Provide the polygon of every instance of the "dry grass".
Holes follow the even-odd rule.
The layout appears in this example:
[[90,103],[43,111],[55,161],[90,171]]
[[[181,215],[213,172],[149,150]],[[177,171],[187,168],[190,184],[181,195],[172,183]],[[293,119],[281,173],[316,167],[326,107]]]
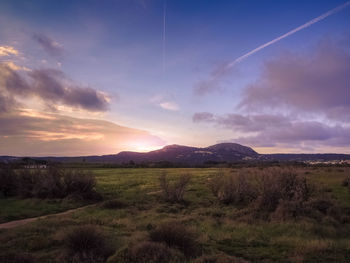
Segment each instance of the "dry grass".
[[183,256],[176,250],[170,248],[164,244],[155,242],[146,241],[142,241],[134,245],[130,245],[127,249],[122,250],[117,256],[108,261],[111,263],[155,263],[181,263],[185,260]]
[[150,237],[153,242],[157,242],[162,243],[168,246],[179,250],[187,257],[192,257],[197,256],[200,252],[199,246],[195,238],[194,233],[185,227],[181,222],[175,221],[164,223],[159,226],[154,230],[150,232]]

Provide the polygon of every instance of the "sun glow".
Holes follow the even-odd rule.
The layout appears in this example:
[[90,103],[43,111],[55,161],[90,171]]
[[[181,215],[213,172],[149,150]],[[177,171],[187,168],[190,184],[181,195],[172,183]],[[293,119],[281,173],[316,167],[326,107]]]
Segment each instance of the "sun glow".
[[163,146],[152,144],[152,142],[142,141],[138,141],[136,142],[132,142],[128,143],[127,148],[128,150],[132,151],[143,152],[147,152],[159,149]]

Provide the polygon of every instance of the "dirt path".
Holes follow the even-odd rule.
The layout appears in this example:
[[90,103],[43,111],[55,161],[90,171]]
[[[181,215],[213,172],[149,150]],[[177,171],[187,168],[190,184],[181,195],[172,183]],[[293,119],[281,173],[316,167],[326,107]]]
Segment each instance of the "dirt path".
[[89,205],[73,209],[67,210],[68,211],[58,213],[41,216],[32,218],[28,218],[19,220],[16,220],[0,224],[0,229],[9,229],[23,225],[27,224],[28,223],[33,222],[40,219],[44,219],[50,217],[57,216],[61,216],[65,215],[70,214],[77,211],[82,210],[89,207],[96,206],[96,204],[91,204],[93,205]]

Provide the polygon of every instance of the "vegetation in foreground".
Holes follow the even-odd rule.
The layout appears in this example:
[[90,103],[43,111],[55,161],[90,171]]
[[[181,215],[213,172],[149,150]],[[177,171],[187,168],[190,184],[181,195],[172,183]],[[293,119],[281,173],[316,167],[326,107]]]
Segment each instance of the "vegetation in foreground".
[[[271,168],[209,169],[98,169],[93,171],[96,176],[96,190],[106,200],[99,205],[59,217],[51,217],[17,228],[0,230],[0,258],[12,262],[20,262],[14,256],[28,260],[23,262],[66,262],[242,262],[350,262],[350,195],[349,181],[350,169],[346,167],[313,167],[280,169],[282,168]],[[4,197],[0,201],[26,201],[22,197],[14,195],[10,198]]]

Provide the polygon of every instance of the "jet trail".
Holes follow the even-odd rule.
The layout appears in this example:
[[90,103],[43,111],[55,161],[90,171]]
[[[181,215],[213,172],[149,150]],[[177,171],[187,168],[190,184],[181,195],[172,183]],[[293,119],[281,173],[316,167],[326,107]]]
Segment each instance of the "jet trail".
[[[350,1],[347,2],[319,16],[300,26],[276,38],[262,45],[243,55],[237,58],[225,66],[224,71],[228,70],[236,64],[247,58],[252,55],[261,50],[285,38],[296,33],[301,30],[306,28],[330,16],[339,12],[344,9],[350,5]],[[215,77],[219,77],[224,72],[218,72]]]
[[162,70],[164,74],[165,58],[165,52],[166,36],[166,0],[164,0],[163,13],[163,27],[162,44]]

